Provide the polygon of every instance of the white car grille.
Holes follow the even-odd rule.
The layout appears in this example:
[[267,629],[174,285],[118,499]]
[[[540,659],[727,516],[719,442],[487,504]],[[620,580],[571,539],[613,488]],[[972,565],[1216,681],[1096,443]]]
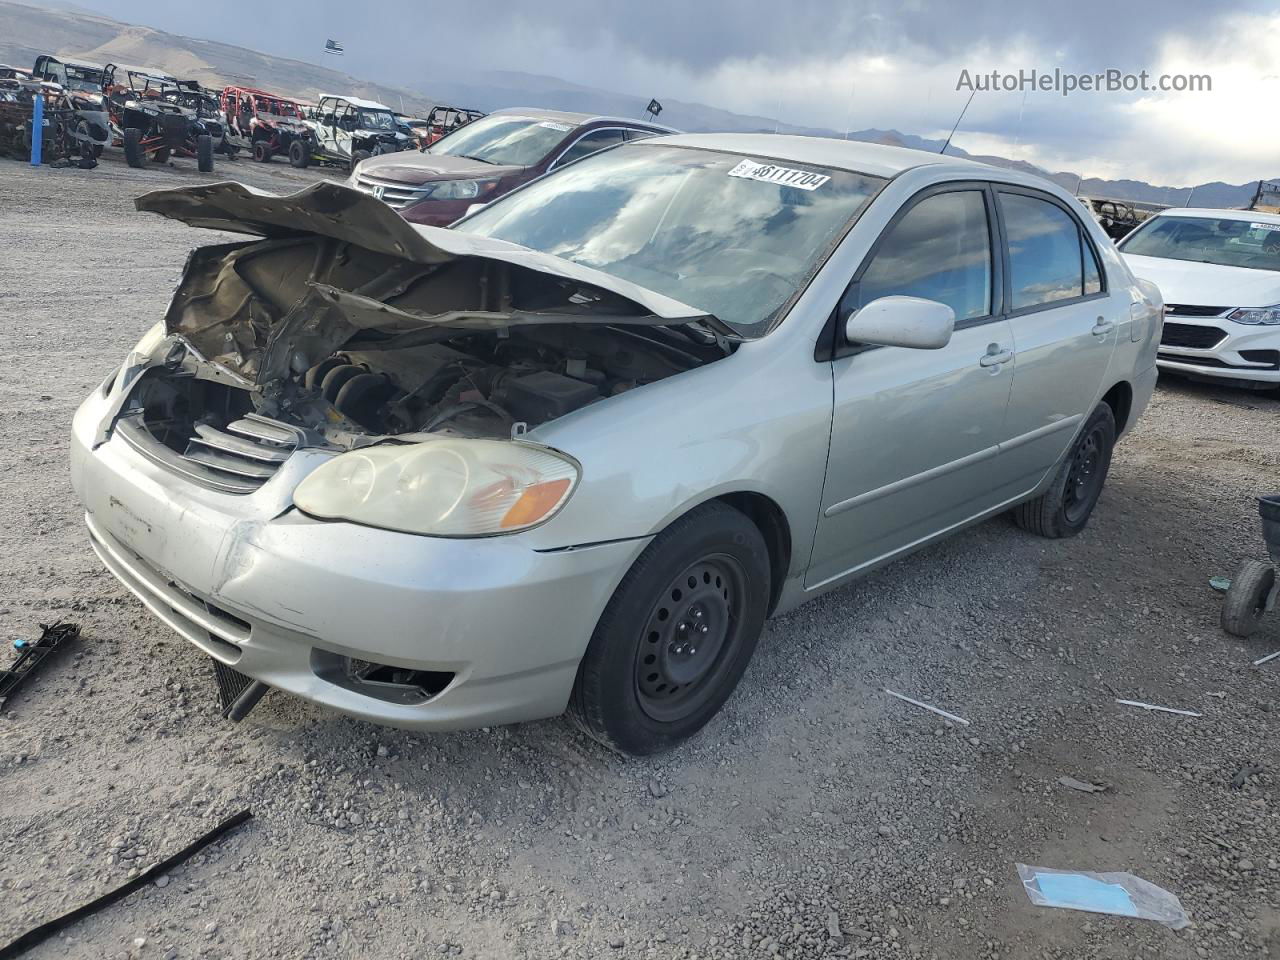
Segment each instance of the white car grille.
[[397,210],[411,205],[424,198],[429,191],[429,187],[416,186],[396,181],[379,178],[357,171],[354,185],[356,189],[375,196]]

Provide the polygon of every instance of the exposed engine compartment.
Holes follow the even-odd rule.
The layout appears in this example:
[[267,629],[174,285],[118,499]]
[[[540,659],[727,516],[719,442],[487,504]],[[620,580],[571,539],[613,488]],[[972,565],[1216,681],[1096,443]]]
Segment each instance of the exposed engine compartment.
[[725,357],[737,346],[730,328],[693,308],[614,276],[522,247],[450,231],[420,232],[372,197],[326,182],[287,198],[256,193],[234,183],[147,194],[137,205],[197,225],[257,234],[261,239],[195,249],[163,320],[166,335],[133,372],[118,406],[117,426],[130,442],[193,478],[231,492],[246,492],[265,481],[300,446],[348,449],[391,436],[436,433],[482,438],[509,438],[593,404]]

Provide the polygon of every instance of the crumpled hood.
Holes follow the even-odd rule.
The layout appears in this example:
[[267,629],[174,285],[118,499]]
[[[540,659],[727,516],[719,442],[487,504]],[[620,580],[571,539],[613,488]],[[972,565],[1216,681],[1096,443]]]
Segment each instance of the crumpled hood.
[[[702,310],[598,270],[508,242],[442,228],[408,223],[387,205],[372,196],[334,182],[320,181],[292,195],[278,196],[233,181],[148,192],[135,200],[136,210],[158,214],[193,226],[276,239],[317,236],[348,242],[375,252],[427,266],[464,258],[477,258],[502,262],[599,288],[626,299],[666,322],[706,320],[730,337],[734,332]],[[607,322],[602,317],[583,316],[583,322]]]
[[441,154],[417,153],[404,153],[384,155],[367,159],[361,165],[361,172],[384,179],[415,185],[419,185],[434,180],[468,178],[498,178],[521,172],[524,168],[518,166],[490,164],[464,157]]
[[1154,282],[1161,290],[1165,303],[1229,307],[1264,307],[1280,303],[1280,272],[1179,260],[1126,254],[1122,254],[1135,276]]

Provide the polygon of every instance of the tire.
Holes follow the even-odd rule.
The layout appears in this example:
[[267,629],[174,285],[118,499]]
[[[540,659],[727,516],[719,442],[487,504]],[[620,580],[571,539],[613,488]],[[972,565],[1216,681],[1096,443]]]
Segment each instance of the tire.
[[208,173],[214,171],[214,153],[212,136],[208,134],[200,134],[196,140],[196,152],[198,171]]
[[599,621],[579,668],[569,705],[570,716],[583,731],[606,746],[629,755],[646,755],[668,750],[695,734],[716,714],[735,689],[756,647],[766,617],[771,577],[768,550],[760,531],[745,515],[723,503],[711,501],[676,521],[651,542],[620,582]]
[[1012,512],[1014,522],[1024,530],[1052,539],[1074,537],[1085,528],[1105,484],[1116,436],[1116,424],[1111,408],[1103,402],[1094,409],[1059,468],[1049,489],[1037,498],[1018,505]]
[[289,163],[296,168],[302,169],[306,168],[310,165],[312,153],[308,143],[302,139],[295,139],[290,144],[288,152]]
[[253,143],[253,159],[258,162],[267,163],[271,161],[273,157],[273,153],[267,142],[260,140]]
[[82,120],[77,124],[76,131],[78,139],[78,147],[82,156],[86,155],[95,160],[100,158],[103,148],[101,144],[92,142],[92,133],[87,120]]
[[151,156],[152,163],[167,163],[170,159],[172,155],[172,149],[168,147],[156,149]]
[[130,167],[141,168],[144,164],[145,155],[141,145],[141,132],[136,128],[128,127],[123,130],[123,148],[126,161]]
[[349,166],[349,171],[354,171],[356,166],[363,160],[368,158],[371,156],[370,152],[362,150],[357,150],[352,154]]
[[1238,637],[1249,637],[1259,629],[1267,607],[1267,602],[1276,584],[1276,570],[1271,564],[1258,560],[1250,560],[1243,565],[1226,593],[1221,612],[1221,625],[1224,631]]

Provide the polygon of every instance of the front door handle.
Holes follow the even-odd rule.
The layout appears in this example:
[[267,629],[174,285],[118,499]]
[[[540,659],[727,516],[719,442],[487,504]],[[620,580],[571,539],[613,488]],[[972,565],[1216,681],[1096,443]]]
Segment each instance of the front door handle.
[[1115,323],[1101,316],[1099,316],[1091,332],[1096,337],[1103,339],[1114,329]]
[[1014,356],[1013,351],[1002,348],[997,344],[991,344],[988,348],[988,352],[979,359],[980,366],[988,368],[993,367],[998,367],[1012,360]]

